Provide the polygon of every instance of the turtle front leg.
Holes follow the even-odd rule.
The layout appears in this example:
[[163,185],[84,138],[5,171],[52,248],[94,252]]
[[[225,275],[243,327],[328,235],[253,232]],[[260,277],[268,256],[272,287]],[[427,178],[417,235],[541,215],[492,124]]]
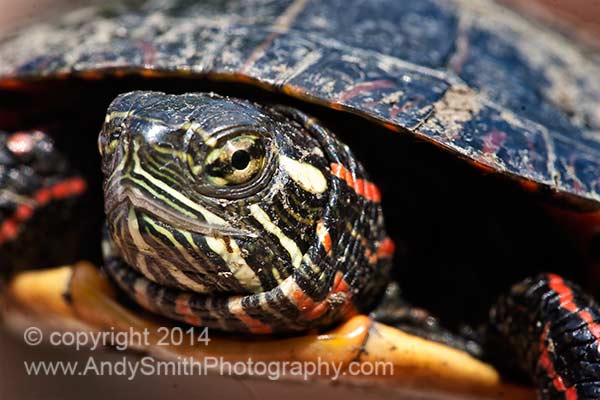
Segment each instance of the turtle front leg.
[[534,379],[538,386],[539,399],[552,399],[579,400],[600,398],[600,306],[577,286],[553,274],[543,274],[536,277],[527,279],[513,286],[508,295],[501,297],[491,313],[491,329],[500,335],[511,348],[518,360],[519,365]]
[[83,206],[79,200],[86,190],[86,182],[77,174],[70,171],[65,158],[56,149],[53,142],[47,134],[38,130],[11,133],[0,131],[0,245],[1,275],[7,275],[15,270],[33,267],[48,267],[75,260],[78,243],[79,228],[85,225],[81,217],[74,223],[73,218],[82,214],[75,211],[78,206],[80,210]]

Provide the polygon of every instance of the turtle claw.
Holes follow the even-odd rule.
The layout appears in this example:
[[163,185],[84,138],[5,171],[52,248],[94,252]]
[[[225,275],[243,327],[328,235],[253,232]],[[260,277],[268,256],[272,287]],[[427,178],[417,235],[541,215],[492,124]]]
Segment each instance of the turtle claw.
[[[300,336],[264,338],[254,339],[210,332],[210,340],[206,346],[200,344],[160,345],[160,327],[175,327],[172,322],[129,307],[120,302],[117,292],[97,268],[85,261],[76,264],[48,270],[24,272],[15,276],[8,284],[3,312],[6,322],[19,330],[34,322],[39,326],[43,322],[49,322],[47,329],[83,330],[87,332],[119,331],[128,332],[148,332],[148,341],[135,348],[160,359],[175,359],[179,357],[190,357],[201,362],[208,357],[218,357],[231,362],[248,360],[270,362],[321,362],[340,366],[339,380],[345,383],[389,388],[405,394],[433,398],[509,399],[514,400],[535,398],[535,391],[502,382],[498,373],[494,368],[455,348],[414,336],[373,320],[366,315],[358,315],[326,333],[311,333]],[[378,375],[373,373],[372,366],[385,365],[388,373]],[[333,379],[332,375],[322,374],[311,379]]]
[[466,352],[478,358],[482,357],[483,351],[479,342],[473,339],[473,332],[467,332],[468,328],[464,327],[465,334],[455,334],[441,325],[439,320],[425,309],[413,306],[402,298],[400,289],[397,283],[393,282],[387,286],[382,302],[370,315],[374,320],[396,328],[410,334],[418,336],[428,340],[444,344]]

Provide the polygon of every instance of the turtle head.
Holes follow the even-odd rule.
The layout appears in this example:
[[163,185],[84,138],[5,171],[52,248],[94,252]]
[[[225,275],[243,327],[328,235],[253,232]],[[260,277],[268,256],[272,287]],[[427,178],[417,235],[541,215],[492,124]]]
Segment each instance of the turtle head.
[[[132,92],[117,97],[109,108],[99,140],[105,183],[105,209],[110,233],[121,254],[129,265],[147,265],[146,276],[162,284],[190,288],[163,271],[169,268],[192,273],[206,291],[237,291],[252,292],[277,284],[277,279],[263,279],[260,271],[268,265],[270,277],[272,265],[278,265],[275,275],[284,279],[299,262],[315,234],[314,226],[326,211],[329,185],[328,163],[317,140],[305,134],[299,126],[280,113],[249,102],[205,93],[174,95],[152,92]],[[249,267],[247,259],[257,264]],[[220,273],[219,279],[208,277]]]
[[[155,92],[132,92],[118,96],[109,107],[99,141],[105,178],[104,187],[109,243],[105,255],[114,255],[150,282],[162,288],[207,294],[255,295],[271,291],[302,293],[314,292],[314,298],[323,298],[347,276],[354,281],[347,285],[356,293],[371,292],[367,288],[380,288],[387,270],[374,254],[384,236],[381,208],[367,193],[365,182],[357,177],[364,172],[346,147],[314,120],[293,109],[268,106],[206,93],[171,95]],[[339,318],[343,304],[348,305],[349,297],[337,294],[337,306],[324,313],[324,321]]]

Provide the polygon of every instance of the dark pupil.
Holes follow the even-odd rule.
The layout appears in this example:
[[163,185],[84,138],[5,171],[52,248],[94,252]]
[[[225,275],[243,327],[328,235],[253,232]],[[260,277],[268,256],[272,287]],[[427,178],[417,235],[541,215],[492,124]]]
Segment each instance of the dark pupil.
[[232,166],[236,169],[240,170],[244,170],[249,164],[251,160],[250,158],[250,154],[245,150],[238,150],[233,153],[231,160]]

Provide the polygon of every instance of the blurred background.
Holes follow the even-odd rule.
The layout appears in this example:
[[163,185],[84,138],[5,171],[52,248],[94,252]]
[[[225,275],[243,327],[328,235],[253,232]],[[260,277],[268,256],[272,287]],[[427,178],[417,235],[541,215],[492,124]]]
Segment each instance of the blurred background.
[[[109,392],[112,400],[128,399],[134,396],[148,399],[161,398],[205,398],[234,399],[242,397],[252,400],[259,399],[279,399],[291,400],[313,398],[341,397],[348,400],[357,399],[385,399],[398,398],[397,394],[381,391],[345,387],[334,385],[293,383],[251,379],[229,378],[216,376],[206,377],[138,377],[133,381],[128,381],[126,377],[87,377],[65,378],[49,376],[30,377],[26,375],[23,365],[24,360],[78,360],[83,363],[93,353],[87,352],[63,351],[56,348],[26,347],[21,337],[14,337],[0,330],[0,399],[57,399],[102,398]],[[550,25],[586,44],[600,50],[600,0],[500,0],[505,4],[517,10],[528,17]],[[81,0],[0,0],[0,37],[11,34],[22,27],[90,2]],[[119,361],[124,356],[115,352],[100,355],[95,351],[94,358]]]

